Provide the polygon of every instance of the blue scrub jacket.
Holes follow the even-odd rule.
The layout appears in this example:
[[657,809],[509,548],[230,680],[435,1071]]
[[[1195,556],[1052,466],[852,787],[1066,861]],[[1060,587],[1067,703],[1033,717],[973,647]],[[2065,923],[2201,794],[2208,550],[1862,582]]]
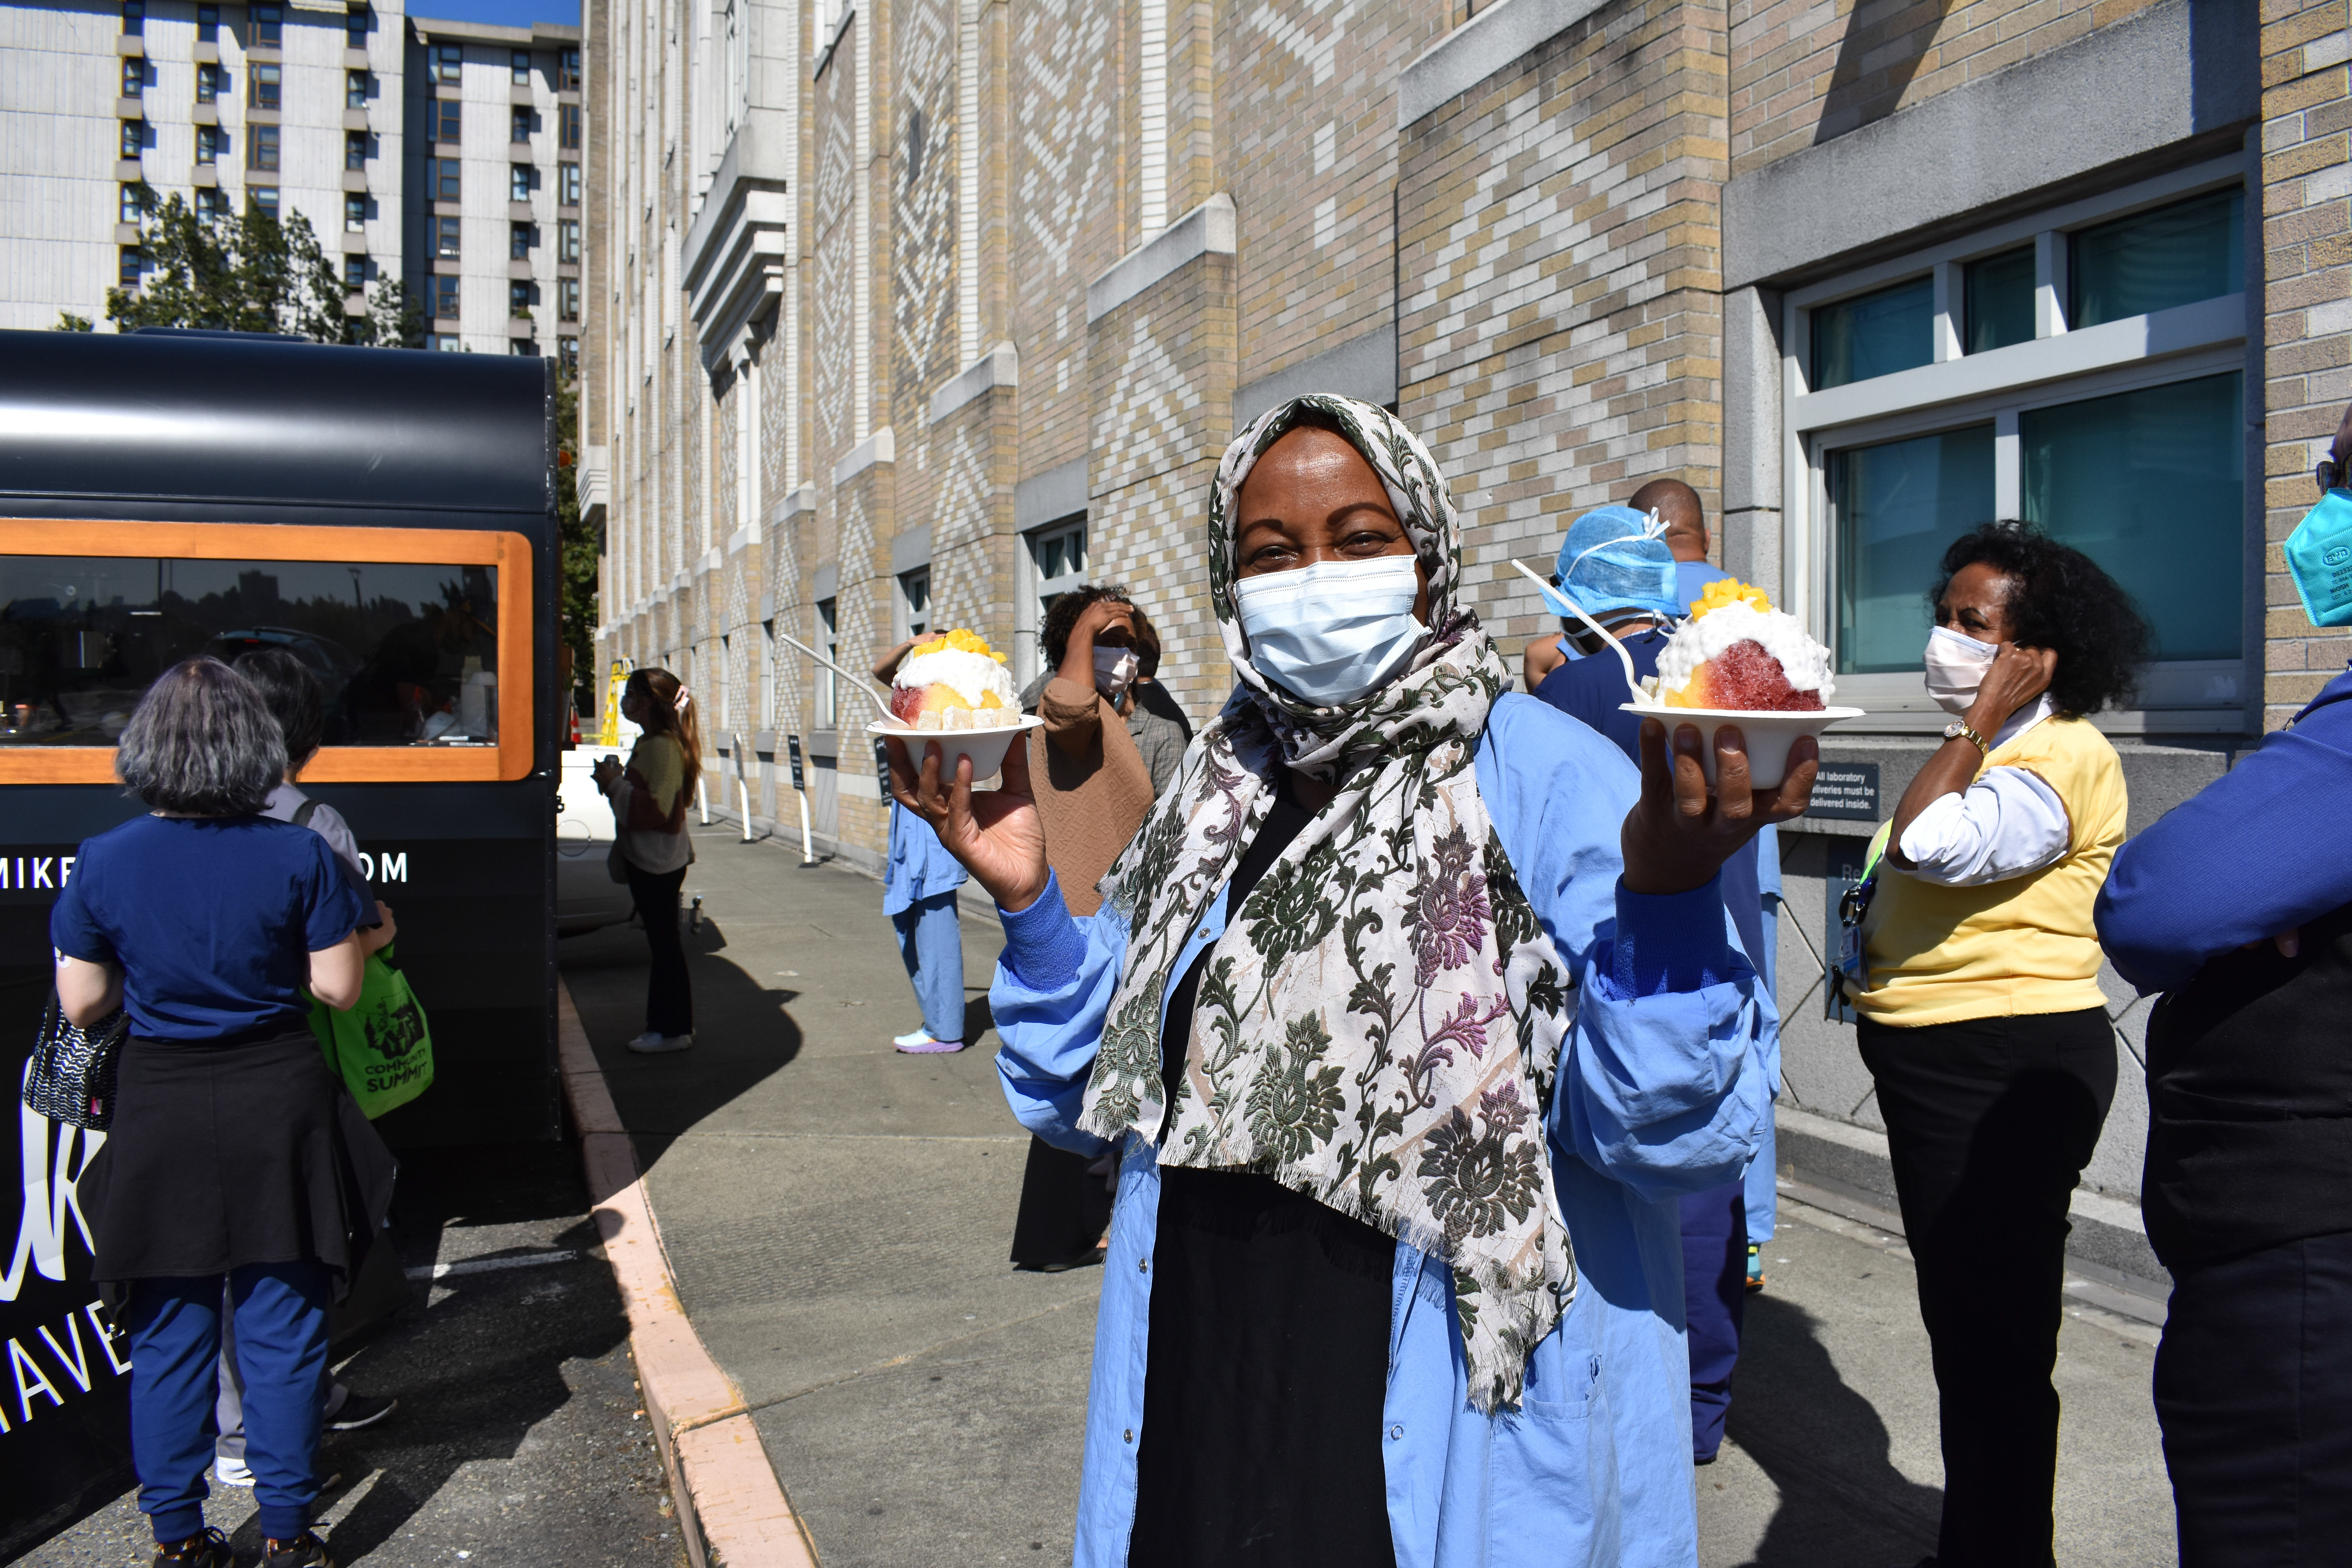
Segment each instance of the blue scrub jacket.
[[[1777,1022],[1771,999],[1736,942],[1717,883],[1664,898],[1632,894],[1620,885],[1619,828],[1638,791],[1638,774],[1616,747],[1578,721],[1523,695],[1497,700],[1474,760],[1481,792],[1524,889],[1578,981],[1576,1025],[1564,1049],[1549,1125],[1554,1182],[1578,1265],[1577,1293],[1559,1324],[1531,1353],[1522,1406],[1490,1418],[1472,1407],[1449,1269],[1405,1244],[1397,1245],[1383,1436],[1389,1517],[1399,1568],[1558,1568],[1689,1564],[1696,1550],[1677,1197],[1735,1181],[1752,1159],[1769,1106],[1759,1042]],[[1110,910],[1076,921],[1053,885],[1030,910],[1002,916],[1009,942],[991,991],[1003,1089],[1018,1119],[1049,1143],[1088,1153],[1106,1146],[1074,1125],[1129,942],[1125,923]],[[1126,1562],[1135,1508],[1158,1195],[1157,1147],[1133,1135],[1125,1141],[1097,1322],[1076,1542],[1076,1568],[1112,1568]],[[1223,892],[1198,926],[1174,973],[1223,932]]]
[[965,868],[944,847],[929,824],[892,800],[890,808],[883,912],[893,917],[928,898],[934,898],[961,886],[969,879]]

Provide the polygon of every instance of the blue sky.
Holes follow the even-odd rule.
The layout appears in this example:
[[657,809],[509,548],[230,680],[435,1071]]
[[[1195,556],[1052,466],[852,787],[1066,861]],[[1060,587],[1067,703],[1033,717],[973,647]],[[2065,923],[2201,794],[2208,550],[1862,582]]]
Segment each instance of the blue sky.
[[579,0],[413,0],[408,13],[418,16],[511,26],[527,26],[541,21],[577,26],[581,19]]

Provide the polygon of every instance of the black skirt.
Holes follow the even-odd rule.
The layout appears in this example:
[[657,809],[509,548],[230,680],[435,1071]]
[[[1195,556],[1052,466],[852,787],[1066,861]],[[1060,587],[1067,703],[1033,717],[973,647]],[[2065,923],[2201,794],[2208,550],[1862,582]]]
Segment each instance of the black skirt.
[[133,1037],[125,1042],[118,1072],[116,1113],[106,1142],[78,1189],[94,1229],[94,1279],[102,1282],[223,1275],[247,1264],[316,1260],[335,1274],[334,1298],[340,1300],[388,1210],[396,1166],[387,1148],[327,1067],[315,1036],[303,1029],[222,1042],[162,1041]]

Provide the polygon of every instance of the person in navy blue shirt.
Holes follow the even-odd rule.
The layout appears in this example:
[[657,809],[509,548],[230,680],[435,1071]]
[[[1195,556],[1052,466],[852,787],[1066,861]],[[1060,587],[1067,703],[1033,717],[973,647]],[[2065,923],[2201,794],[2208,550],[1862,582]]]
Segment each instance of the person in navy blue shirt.
[[[2352,1528],[2352,1052],[2346,1049],[2352,1003],[2352,671],[2346,671],[2228,772],[2121,847],[2094,908],[2106,957],[2142,993],[2163,992],[2146,1026],[2148,1128],[2141,1202],[2147,1236],[2174,1281],[2152,1384],[2176,1505],[2183,1564],[2314,1563],[2340,1556]],[[2352,413],[2318,474],[2321,493],[2351,489]]]
[[[1747,1184],[1743,1180],[1680,1199],[1695,1463],[1712,1463],[1720,1447],[1742,1328],[1748,1265]],[[1617,637],[1633,658],[1637,677],[1652,677],[1678,615],[1677,563],[1664,539],[1646,536],[1647,513],[1624,507],[1603,507],[1576,519],[1562,548],[1558,592]],[[1588,629],[1573,637],[1585,656],[1560,665],[1546,677],[1533,695],[1607,736],[1639,765],[1640,716],[1622,708],[1633,699],[1622,665],[1599,635]],[[1754,956],[1765,952],[1763,909],[1759,877],[1759,853],[1779,854],[1769,827],[1723,862],[1720,878],[1723,898],[1745,951]],[[1777,1083],[1777,1022],[1767,1045],[1771,1079]],[[1754,959],[1759,973],[1769,974],[1765,959]]]
[[70,1022],[90,1027],[122,1011],[131,1027],[118,1064],[114,1121],[79,1194],[93,1226],[94,1278],[108,1288],[131,1343],[132,1455],[160,1563],[232,1568],[227,1540],[203,1522],[225,1291],[245,1382],[248,1452],[268,1568],[320,1568],[330,1558],[308,1523],[317,1494],[328,1301],[346,1288],[389,1203],[391,1157],[327,1068],[308,1025],[309,995],[346,1011],[359,999],[364,958],[356,928],[375,916],[318,833],[258,815],[287,765],[281,729],[250,683],[216,660],[191,659],[166,671],[143,698],[120,739],[117,775],[152,811],[83,843],[50,919],[60,1005]]

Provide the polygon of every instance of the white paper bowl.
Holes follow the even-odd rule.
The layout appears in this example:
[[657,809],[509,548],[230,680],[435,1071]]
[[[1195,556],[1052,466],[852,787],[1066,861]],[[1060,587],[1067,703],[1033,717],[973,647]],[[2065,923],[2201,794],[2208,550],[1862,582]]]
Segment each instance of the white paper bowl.
[[1675,728],[1687,722],[1698,729],[1702,738],[1701,760],[1708,785],[1716,785],[1717,764],[1713,735],[1726,724],[1738,727],[1745,741],[1752,788],[1776,789],[1786,778],[1790,751],[1799,736],[1819,736],[1833,723],[1864,716],[1864,710],[1849,707],[1831,707],[1811,711],[1754,711],[1657,707],[1628,702],[1620,709],[1647,718],[1657,718],[1667,726],[1669,751]]
[[927,743],[937,742],[941,750],[941,779],[952,783],[960,758],[968,755],[972,759],[972,778],[975,783],[997,773],[1013,739],[1043,725],[1043,719],[1028,714],[1009,724],[996,727],[950,730],[920,730],[895,719],[877,719],[866,723],[867,731],[880,738],[899,740],[906,744],[910,763],[919,773],[925,760]]

